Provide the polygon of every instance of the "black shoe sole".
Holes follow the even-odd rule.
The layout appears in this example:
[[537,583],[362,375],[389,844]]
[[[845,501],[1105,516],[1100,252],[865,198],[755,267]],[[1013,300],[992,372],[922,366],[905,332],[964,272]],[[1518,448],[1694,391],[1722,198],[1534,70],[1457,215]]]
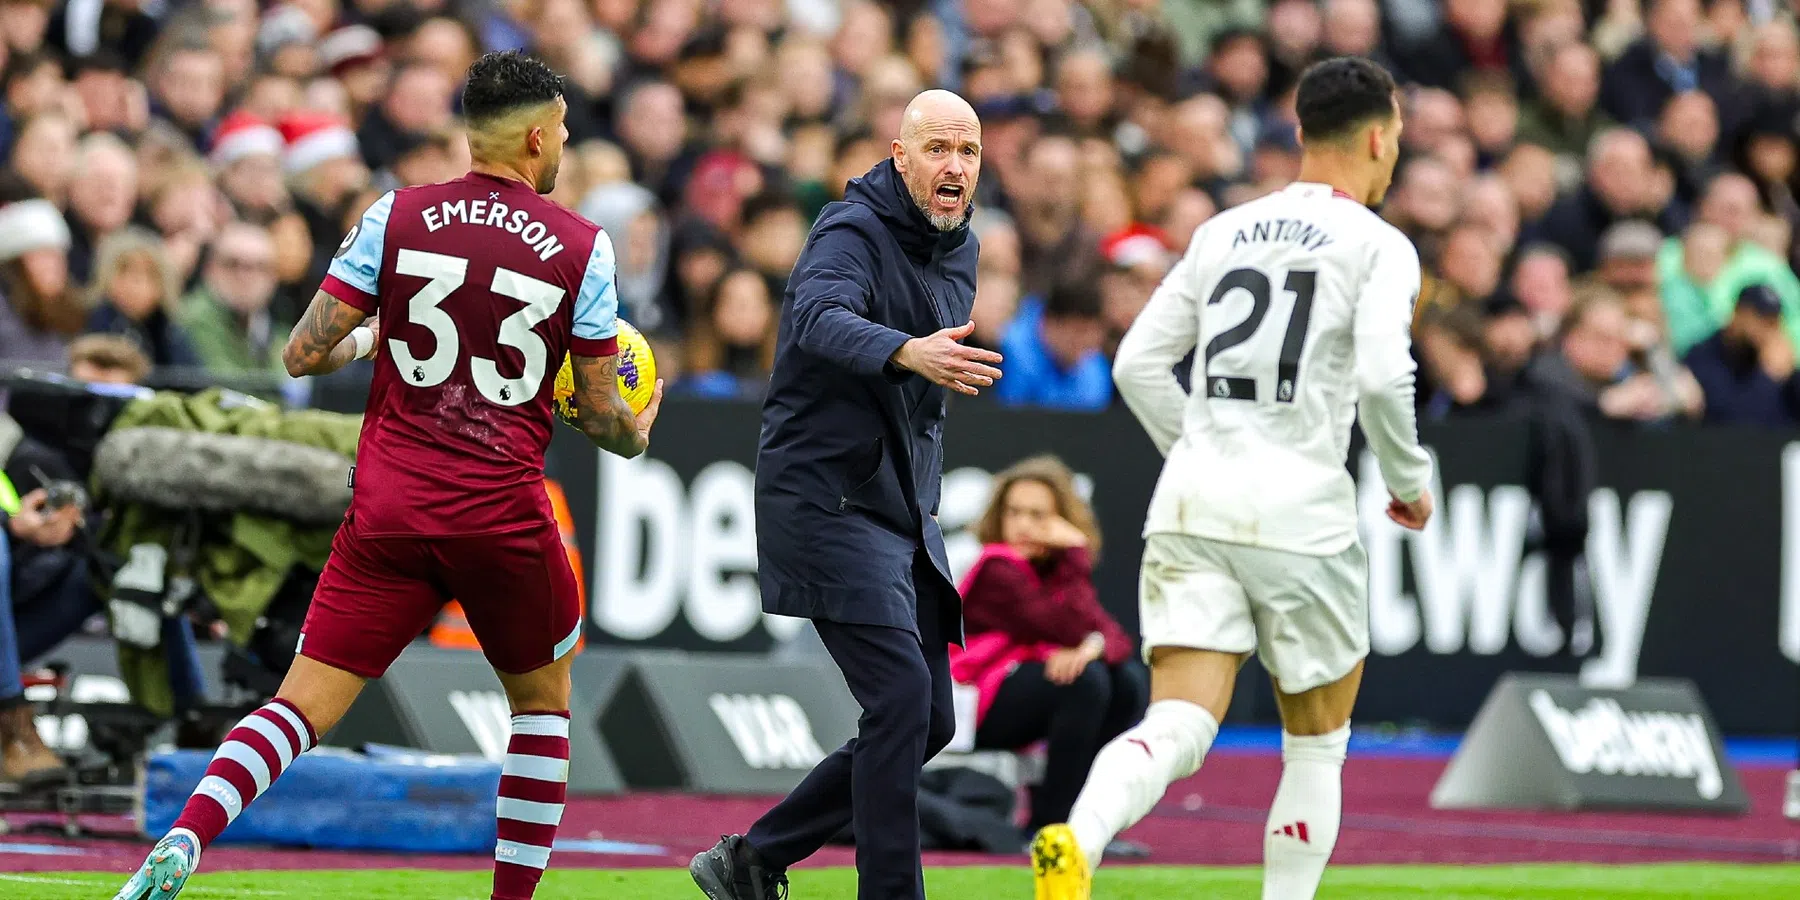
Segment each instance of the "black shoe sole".
[[696,884],[710,900],[735,900],[730,884],[729,875],[729,862],[724,857],[727,852],[722,845],[696,855],[690,863],[689,872]]

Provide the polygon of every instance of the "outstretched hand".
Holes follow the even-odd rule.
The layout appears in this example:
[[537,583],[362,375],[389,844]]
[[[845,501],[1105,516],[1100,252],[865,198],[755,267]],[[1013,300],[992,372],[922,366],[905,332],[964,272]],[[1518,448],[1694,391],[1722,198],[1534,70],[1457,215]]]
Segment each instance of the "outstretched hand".
[[967,395],[977,395],[980,388],[991,386],[1003,373],[996,367],[1002,360],[1001,355],[992,351],[966,346],[959,343],[973,332],[973,320],[963,325],[944,329],[926,337],[909,339],[894,355],[891,361],[900,368],[917,373],[933,383]]

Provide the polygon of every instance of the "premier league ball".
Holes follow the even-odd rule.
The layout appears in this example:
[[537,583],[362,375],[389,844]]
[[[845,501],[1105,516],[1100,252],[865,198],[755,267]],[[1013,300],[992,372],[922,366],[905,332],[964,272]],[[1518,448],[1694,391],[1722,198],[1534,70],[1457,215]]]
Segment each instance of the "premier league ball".
[[[656,366],[648,341],[638,330],[621,319],[617,323],[618,366],[617,371],[619,392],[635,413],[641,413],[651,400],[656,380]],[[575,419],[574,384],[570,361],[566,356],[554,382],[553,395],[553,407],[557,416],[565,422],[571,422]]]

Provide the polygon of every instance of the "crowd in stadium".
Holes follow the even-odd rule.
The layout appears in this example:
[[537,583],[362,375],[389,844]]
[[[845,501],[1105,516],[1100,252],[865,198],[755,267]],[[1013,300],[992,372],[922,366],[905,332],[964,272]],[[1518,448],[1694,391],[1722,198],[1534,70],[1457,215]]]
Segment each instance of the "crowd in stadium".
[[975,225],[983,245],[973,341],[1006,353],[1001,400],[1084,410],[1113,403],[1107,355],[1200,222],[1295,177],[1298,155],[1291,99],[1299,70],[1321,56],[1359,53],[1385,62],[1406,85],[1404,158],[1384,214],[1416,241],[1429,274],[1419,305],[1420,405],[1433,417],[1502,404],[1519,381],[1550,387],[1614,419],[1796,422],[1795,346],[1800,340],[1796,181],[1800,56],[1794,23],[1774,0],[981,0],[879,3],[856,0],[519,0],[488,4],[417,0],[300,0],[261,7],[252,0],[4,0],[0,5],[6,163],[0,185],[0,360],[57,369],[84,331],[129,335],[160,371],[195,366],[216,377],[281,376],[278,349],[350,225],[383,190],[458,176],[468,160],[456,112],[461,74],[482,50],[527,47],[568,74],[572,144],[554,198],[606,227],[618,250],[621,315],[650,334],[676,394],[757,397],[770,364],[779,299],[812,217],[887,151],[904,104],[924,86],[952,87],[976,105],[986,138]]

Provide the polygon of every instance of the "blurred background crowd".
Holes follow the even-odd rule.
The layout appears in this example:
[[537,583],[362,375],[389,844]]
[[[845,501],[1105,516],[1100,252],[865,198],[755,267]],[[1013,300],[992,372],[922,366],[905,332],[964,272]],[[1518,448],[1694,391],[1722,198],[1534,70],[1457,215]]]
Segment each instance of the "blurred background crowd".
[[1383,213],[1417,242],[1427,272],[1417,322],[1421,407],[1430,418],[1505,407],[1521,394],[1554,394],[1613,419],[1800,422],[1797,131],[1800,126],[1800,42],[1781,0],[844,0],[212,0],[0,0],[0,147],[0,361],[62,370],[83,333],[129,337],[158,381],[235,379],[284,389],[277,352],[349,225],[385,189],[458,176],[468,160],[456,117],[462,71],[483,50],[528,48],[568,73],[571,144],[554,197],[607,228],[618,248],[621,315],[648,333],[677,393],[759,397],[772,357],[777,304],[813,216],[886,152],[904,105],[922,87],[949,86],[974,102],[986,131],[975,227],[983,244],[973,340],[1006,353],[1003,402],[1095,410],[1113,403],[1107,357],[1195,229],[1217,210],[1257,197],[1295,177],[1299,158],[1292,107],[1298,72],[1322,56],[1359,53],[1385,62],[1405,85],[1405,154]]

